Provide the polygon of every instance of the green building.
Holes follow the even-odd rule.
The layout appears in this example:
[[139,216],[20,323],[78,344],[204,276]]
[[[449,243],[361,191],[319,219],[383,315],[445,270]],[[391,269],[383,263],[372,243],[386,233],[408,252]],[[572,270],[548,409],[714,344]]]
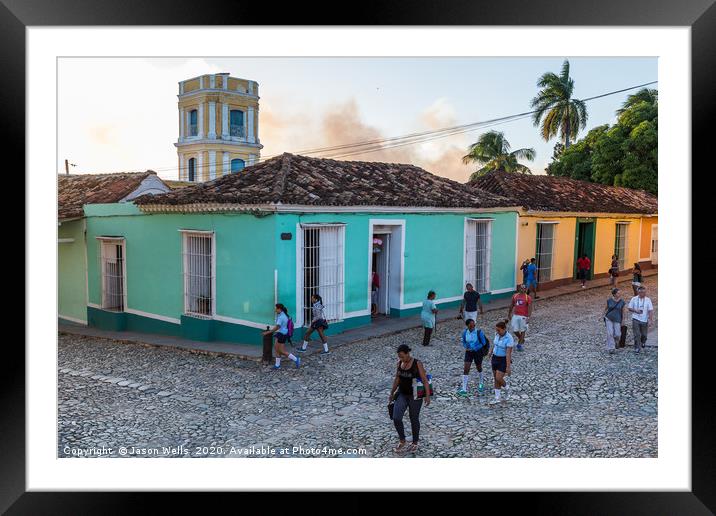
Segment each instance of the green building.
[[[295,322],[297,339],[302,335],[302,327],[310,323],[310,297],[314,292],[322,296],[332,335],[386,317],[403,317],[417,314],[429,290],[435,290],[439,307],[457,306],[468,282],[472,282],[485,299],[512,294],[515,284],[517,209],[499,195],[477,190],[410,165],[341,161],[285,154],[218,179],[158,195],[145,195],[127,203],[85,204],[87,283],[86,319],[89,325],[107,329],[163,333],[191,339],[261,344],[261,331],[274,322],[274,303],[284,303]],[[373,295],[371,285],[374,271],[381,285]],[[373,301],[377,315],[371,315]]]

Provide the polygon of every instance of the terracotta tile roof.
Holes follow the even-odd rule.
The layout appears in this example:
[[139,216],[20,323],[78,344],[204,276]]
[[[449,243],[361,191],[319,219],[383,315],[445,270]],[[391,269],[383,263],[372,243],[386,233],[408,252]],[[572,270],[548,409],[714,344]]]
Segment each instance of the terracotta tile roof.
[[613,213],[623,213],[656,214],[658,210],[657,197],[645,191],[611,186],[556,176],[523,174],[494,171],[467,183],[474,188],[491,192],[508,198],[513,205],[520,205],[529,210],[538,211]]
[[86,204],[109,203],[118,202],[138,188],[141,183],[149,176],[156,173],[152,171],[144,172],[127,172],[107,174],[58,175],[58,219],[81,217],[84,215],[82,206]]
[[468,188],[463,184],[432,174],[421,168],[411,165],[375,162],[345,161],[285,154],[244,169],[241,173],[227,175],[212,181],[150,197],[144,195],[134,200],[137,205],[231,204],[250,205],[273,204],[327,206],[382,206],[405,207],[485,208],[509,205],[508,200],[488,192]]

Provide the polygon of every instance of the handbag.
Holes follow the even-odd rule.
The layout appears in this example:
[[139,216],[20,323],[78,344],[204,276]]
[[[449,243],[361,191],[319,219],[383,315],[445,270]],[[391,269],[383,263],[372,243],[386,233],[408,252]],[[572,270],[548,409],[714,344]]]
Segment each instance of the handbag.
[[393,420],[394,407],[395,401],[397,398],[397,394],[398,393],[394,394],[392,399],[389,403],[388,406],[388,412],[390,420]]
[[619,341],[617,347],[619,348],[623,348],[626,346],[627,330],[627,326],[622,324],[621,329],[621,333]]
[[[413,378],[413,399],[416,400],[423,399],[426,395],[425,386],[420,378]],[[434,392],[432,381],[432,375],[425,373],[428,381],[428,387],[430,395],[433,396]]]

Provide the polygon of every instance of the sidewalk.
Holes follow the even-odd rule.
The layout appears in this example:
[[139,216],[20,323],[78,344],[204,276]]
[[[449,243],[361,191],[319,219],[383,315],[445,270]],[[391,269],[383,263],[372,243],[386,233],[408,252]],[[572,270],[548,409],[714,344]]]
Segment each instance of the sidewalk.
[[[186,350],[192,352],[234,356],[242,359],[260,361],[262,354],[262,346],[219,341],[207,342],[192,341],[178,337],[134,332],[116,332],[97,329],[77,324],[60,323],[57,332],[78,335],[110,339]],[[402,318],[386,318],[376,321],[370,325],[347,331],[341,334],[330,336],[329,342],[331,349],[356,341],[377,337],[390,335],[421,326],[420,315]],[[586,288],[582,289],[578,280],[571,284],[540,292],[536,302],[589,289],[602,288],[609,286],[609,277],[588,282]],[[483,304],[485,313],[499,310],[507,310],[511,299],[507,297]],[[437,322],[454,319],[458,312],[454,309],[447,309],[438,314]],[[322,349],[317,339],[310,346],[305,355],[311,355],[317,353]],[[657,327],[650,332],[648,345],[657,345]],[[619,277],[618,284],[630,288],[631,276]],[[643,273],[644,278],[658,275],[658,270],[648,270]],[[294,343],[300,346],[300,341]]]

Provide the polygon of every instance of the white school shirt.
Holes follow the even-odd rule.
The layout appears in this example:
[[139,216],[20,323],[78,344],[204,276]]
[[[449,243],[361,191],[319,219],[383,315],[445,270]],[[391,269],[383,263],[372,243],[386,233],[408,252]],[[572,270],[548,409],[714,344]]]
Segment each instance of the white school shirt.
[[648,322],[649,310],[653,311],[653,305],[651,299],[645,296],[642,300],[638,296],[634,296],[629,303],[628,308],[636,310],[642,310],[642,314],[632,313],[632,319],[634,319],[644,323]]

